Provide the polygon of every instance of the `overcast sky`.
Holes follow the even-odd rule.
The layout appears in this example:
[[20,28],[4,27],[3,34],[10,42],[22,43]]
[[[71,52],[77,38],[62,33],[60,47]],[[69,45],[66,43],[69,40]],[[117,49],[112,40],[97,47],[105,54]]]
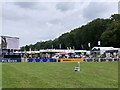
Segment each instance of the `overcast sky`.
[[28,44],[33,44],[39,41],[43,41],[52,39],[52,40],[58,37],[62,34],[76,28],[76,27],[80,27],[80,26],[88,23],[88,22],[93,20],[97,18],[107,18],[111,16],[111,14],[119,13],[118,12],[118,1],[107,2],[107,0],[103,0],[102,2],[98,2],[90,1],[90,0],[86,2],[44,2],[3,2],[2,5],[2,14],[0,14],[0,19],[2,16],[2,35],[12,36],[16,36],[20,38],[20,46],[22,46]]

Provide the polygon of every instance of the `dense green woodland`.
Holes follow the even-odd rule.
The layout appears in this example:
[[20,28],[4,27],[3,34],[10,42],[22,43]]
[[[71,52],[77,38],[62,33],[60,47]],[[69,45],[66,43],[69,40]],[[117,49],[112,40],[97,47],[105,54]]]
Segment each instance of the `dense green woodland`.
[[[111,17],[107,19],[104,19],[98,18],[87,24],[73,30],[70,31],[72,32],[68,32],[63,34],[57,38],[56,39],[42,42],[43,41],[39,42],[35,43],[37,44],[31,45],[33,44],[29,45],[28,45],[21,47],[21,50],[29,50],[31,47],[31,50],[48,49],[55,48],[55,49],[59,49],[61,45],[61,49],[67,49],[67,47],[70,47],[76,49],[89,49],[95,46],[98,46],[98,41],[101,41],[101,46],[112,46],[118,48],[120,48],[120,14],[113,14],[115,15],[111,15]],[[91,47],[88,47],[88,43],[92,44],[91,45]]]

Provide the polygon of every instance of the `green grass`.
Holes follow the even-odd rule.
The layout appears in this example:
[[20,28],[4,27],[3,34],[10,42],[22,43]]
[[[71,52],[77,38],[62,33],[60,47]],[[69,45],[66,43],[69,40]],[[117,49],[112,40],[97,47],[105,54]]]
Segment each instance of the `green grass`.
[[2,63],[0,63],[0,90],[1,90],[2,86]]
[[3,63],[2,66],[2,87],[5,88],[117,88],[118,86],[118,63],[116,62],[83,62],[79,65],[81,65],[81,71],[79,72],[74,71],[73,68],[78,64],[76,63],[50,63],[46,62],[48,63]]

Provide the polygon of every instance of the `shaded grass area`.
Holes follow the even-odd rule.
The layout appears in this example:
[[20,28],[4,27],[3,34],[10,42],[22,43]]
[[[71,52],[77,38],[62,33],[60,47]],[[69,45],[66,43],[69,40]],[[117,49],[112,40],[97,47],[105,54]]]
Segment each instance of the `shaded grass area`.
[[48,63],[3,63],[2,66],[2,84],[3,88],[117,88],[118,86],[118,63],[116,62],[84,62],[80,63],[81,69],[81,71],[79,72],[74,71],[73,68],[78,64],[76,63],[56,63],[52,63],[46,62]]
[[1,90],[2,86],[2,63],[0,63],[0,90]]

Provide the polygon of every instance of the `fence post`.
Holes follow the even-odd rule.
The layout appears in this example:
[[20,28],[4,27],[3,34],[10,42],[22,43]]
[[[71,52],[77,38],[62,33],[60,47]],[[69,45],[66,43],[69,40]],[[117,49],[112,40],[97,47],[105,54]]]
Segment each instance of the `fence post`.
[[101,62],[101,59],[99,57],[99,62]]
[[112,58],[113,63],[114,62],[114,58]]

